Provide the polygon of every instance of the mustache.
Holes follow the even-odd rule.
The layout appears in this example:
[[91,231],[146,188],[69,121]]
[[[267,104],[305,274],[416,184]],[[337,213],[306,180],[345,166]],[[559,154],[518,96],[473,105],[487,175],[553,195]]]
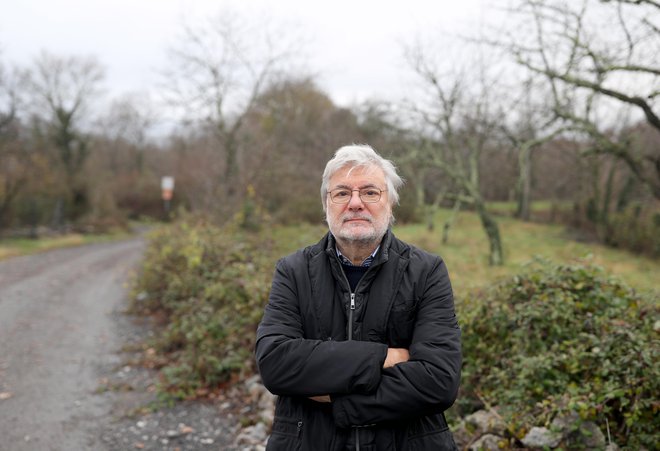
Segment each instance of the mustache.
[[351,215],[349,216],[345,216],[342,218],[342,222],[346,222],[352,220],[363,220],[367,221],[371,223],[372,222],[372,218],[368,216],[362,215]]

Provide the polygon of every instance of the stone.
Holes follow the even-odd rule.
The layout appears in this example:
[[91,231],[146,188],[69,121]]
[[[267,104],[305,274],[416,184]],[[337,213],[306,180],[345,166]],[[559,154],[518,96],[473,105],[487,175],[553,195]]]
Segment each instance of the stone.
[[268,433],[266,425],[263,423],[258,423],[254,425],[244,428],[236,439],[237,444],[252,445],[262,444],[266,440]]
[[273,425],[274,419],[274,410],[272,409],[265,409],[261,411],[260,410],[259,416],[262,421],[269,427]]
[[562,434],[559,432],[555,432],[543,427],[532,427],[530,430],[521,441],[526,447],[535,448],[545,448],[543,447],[554,448],[562,441]]
[[598,426],[594,423],[590,421],[584,421],[575,412],[567,415],[555,418],[551,424],[551,429],[559,431],[565,439],[566,443],[569,447],[578,447],[590,449],[603,449],[606,445],[606,440],[604,435]]
[[274,409],[276,401],[276,396],[272,394],[264,388],[263,392],[262,392],[258,402],[258,407],[262,409]]
[[471,440],[471,435],[466,426],[466,422],[463,420],[452,430],[452,434],[455,442],[458,448],[462,450],[466,448]]
[[491,433],[502,436],[506,434],[506,425],[499,415],[493,410],[479,410],[469,415],[465,418],[465,422],[475,427],[474,435],[482,435],[487,433]]
[[501,437],[496,435],[490,434],[485,434],[476,441],[469,447],[469,451],[499,451],[500,449],[499,445],[498,445],[500,441],[505,440]]

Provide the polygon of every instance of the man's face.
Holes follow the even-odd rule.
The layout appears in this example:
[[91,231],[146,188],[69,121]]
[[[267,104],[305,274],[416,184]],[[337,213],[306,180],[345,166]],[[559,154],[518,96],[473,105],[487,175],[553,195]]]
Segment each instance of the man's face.
[[[379,200],[374,203],[365,203],[360,197],[358,191],[353,191],[349,203],[339,204],[335,203],[331,200],[330,195],[326,195],[326,219],[332,234],[341,242],[368,243],[379,241],[385,234],[389,225],[392,213],[387,190],[383,191]],[[364,188],[375,188],[381,190],[387,189],[384,172],[378,166],[369,166],[367,167],[344,167],[337,171],[329,180],[328,189],[330,191],[340,188],[351,190],[358,190]]]

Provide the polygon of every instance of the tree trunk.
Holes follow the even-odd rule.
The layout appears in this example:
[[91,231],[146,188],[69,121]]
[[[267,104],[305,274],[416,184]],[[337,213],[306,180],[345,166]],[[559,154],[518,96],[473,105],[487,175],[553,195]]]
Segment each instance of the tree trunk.
[[531,159],[532,147],[524,144],[519,153],[519,178],[516,187],[517,207],[515,216],[519,219],[526,221],[530,221],[530,208],[531,186]]
[[490,265],[498,266],[504,263],[501,240],[498,226],[496,222],[493,218],[487,211],[484,204],[481,202],[476,202],[475,206],[485,232],[489,241],[490,250],[489,261]]
[[601,213],[600,218],[602,225],[606,227],[609,225],[609,221],[610,205],[612,201],[612,196],[614,180],[614,176],[616,171],[616,165],[612,164],[609,171],[607,176],[605,190],[603,198],[602,209]]
[[450,229],[454,222],[458,212],[461,206],[461,201],[457,199],[455,203],[450,216],[445,223],[443,228],[443,232],[442,243],[447,244]]

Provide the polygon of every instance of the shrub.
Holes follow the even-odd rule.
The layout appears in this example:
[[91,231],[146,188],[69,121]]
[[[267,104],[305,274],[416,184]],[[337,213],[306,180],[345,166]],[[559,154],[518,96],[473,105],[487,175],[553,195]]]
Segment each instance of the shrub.
[[242,232],[235,226],[219,228],[201,220],[188,219],[152,233],[146,253],[143,269],[134,288],[137,294],[133,310],[157,314],[164,320],[164,326],[151,344],[161,356],[163,383],[162,389],[178,397],[190,397],[199,389],[212,389],[227,381],[233,373],[242,369],[250,359],[257,324],[260,319],[270,286],[273,264],[269,258],[271,243],[259,235]]
[[595,421],[604,431],[607,418],[615,442],[636,449],[643,446],[654,449],[660,424],[658,394],[660,390],[660,376],[658,338],[658,308],[654,299],[646,299],[616,280],[608,277],[596,268],[580,266],[552,266],[546,263],[503,282],[492,290],[465,301],[466,311],[462,312],[464,357],[463,384],[463,406],[482,401],[495,407],[509,423],[509,430],[520,439],[532,425],[547,424],[558,414],[577,412],[583,420]]
[[605,231],[605,239],[606,243],[612,246],[629,249],[636,253],[645,254],[655,258],[660,257],[660,212],[656,211],[643,211],[639,205],[635,205],[625,210],[612,214]]

